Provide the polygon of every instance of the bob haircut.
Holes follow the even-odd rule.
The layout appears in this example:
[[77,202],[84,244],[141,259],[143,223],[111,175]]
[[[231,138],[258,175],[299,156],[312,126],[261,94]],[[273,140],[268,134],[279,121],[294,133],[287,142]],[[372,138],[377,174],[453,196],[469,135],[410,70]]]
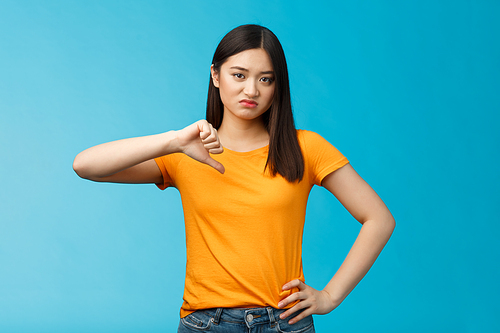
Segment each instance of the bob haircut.
[[[259,25],[242,25],[232,30],[224,36],[217,47],[212,60],[212,64],[216,72],[220,71],[222,64],[231,56],[246,50],[262,48],[267,52],[272,62],[275,79],[275,89],[272,103],[269,109],[263,115],[263,120],[270,137],[268,156],[265,169],[269,168],[272,176],[279,174],[290,182],[301,181],[304,173],[304,162],[297,136],[291,105],[288,72],[284,52],[278,38],[268,29]],[[206,120],[217,129],[221,126],[224,110],[224,106],[220,97],[219,89],[215,87],[210,76],[206,115]]]

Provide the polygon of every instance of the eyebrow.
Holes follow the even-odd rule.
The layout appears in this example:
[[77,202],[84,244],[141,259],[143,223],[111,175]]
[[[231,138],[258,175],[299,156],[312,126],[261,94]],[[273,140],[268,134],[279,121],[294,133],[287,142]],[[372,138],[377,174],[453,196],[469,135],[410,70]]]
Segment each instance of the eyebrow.
[[[247,72],[250,70],[237,66],[233,66],[229,68],[231,69],[235,69],[243,71],[247,71]],[[274,74],[274,71],[261,71],[263,72],[259,72],[262,74]]]

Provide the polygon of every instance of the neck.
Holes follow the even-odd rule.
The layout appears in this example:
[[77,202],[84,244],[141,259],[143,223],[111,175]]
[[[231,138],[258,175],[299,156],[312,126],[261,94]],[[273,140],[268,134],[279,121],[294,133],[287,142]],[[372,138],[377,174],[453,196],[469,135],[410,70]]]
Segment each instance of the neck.
[[250,120],[242,119],[238,118],[234,119],[230,116],[225,116],[229,113],[226,113],[223,119],[220,127],[218,131],[219,138],[223,146],[234,151],[244,152],[254,150],[265,146],[269,144],[269,134],[266,129],[261,117]]

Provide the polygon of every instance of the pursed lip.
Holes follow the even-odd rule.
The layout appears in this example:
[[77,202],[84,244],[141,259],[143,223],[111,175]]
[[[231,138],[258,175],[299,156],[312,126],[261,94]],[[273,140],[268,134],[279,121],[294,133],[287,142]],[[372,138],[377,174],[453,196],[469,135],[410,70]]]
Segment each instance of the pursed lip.
[[247,99],[241,99],[239,103],[245,106],[250,107],[254,107],[258,105],[259,104],[255,101]]

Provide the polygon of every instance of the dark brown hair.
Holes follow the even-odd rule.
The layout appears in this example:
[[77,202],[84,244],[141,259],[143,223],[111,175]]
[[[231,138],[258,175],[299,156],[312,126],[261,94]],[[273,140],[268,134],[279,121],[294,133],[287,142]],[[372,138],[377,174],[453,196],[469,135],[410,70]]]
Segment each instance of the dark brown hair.
[[[278,38],[267,28],[257,25],[242,25],[232,30],[223,37],[214,54],[212,62],[215,71],[219,71],[223,63],[231,56],[249,49],[262,48],[267,52],[273,65],[275,80],[275,90],[272,105],[263,115],[263,120],[270,137],[268,158],[266,164],[273,176],[279,174],[290,182],[301,181],[304,173],[304,162],[297,136],[291,105],[288,72],[284,52]],[[206,118],[217,130],[221,125],[224,111],[224,107],[220,97],[219,89],[215,87],[210,76],[207,104]]]

